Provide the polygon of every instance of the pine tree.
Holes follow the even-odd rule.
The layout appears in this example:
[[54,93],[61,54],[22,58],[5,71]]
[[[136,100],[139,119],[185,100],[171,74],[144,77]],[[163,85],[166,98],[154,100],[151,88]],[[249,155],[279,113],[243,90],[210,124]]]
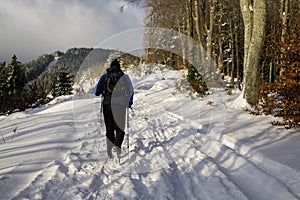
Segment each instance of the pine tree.
[[201,95],[201,96],[205,94],[208,89],[206,82],[203,80],[202,76],[197,70],[194,66],[190,66],[188,70],[187,79],[193,89]]
[[72,89],[73,81],[73,77],[66,69],[62,69],[58,74],[58,75],[55,86],[54,93],[53,91],[54,95],[55,96],[68,95],[72,94],[73,87]]
[[15,54],[12,58],[12,60],[8,67],[7,72],[7,83],[8,95],[11,96],[15,96],[20,93],[25,85],[26,80],[25,76],[25,72],[23,66],[22,67],[21,62],[18,61],[16,56]]
[[1,97],[5,95],[6,79],[6,72],[5,63],[0,63],[0,97]]
[[5,100],[8,95],[7,94],[7,86],[6,82],[7,78],[7,71],[5,67],[5,63],[0,63],[0,112],[3,112],[5,107],[5,102],[6,102]]

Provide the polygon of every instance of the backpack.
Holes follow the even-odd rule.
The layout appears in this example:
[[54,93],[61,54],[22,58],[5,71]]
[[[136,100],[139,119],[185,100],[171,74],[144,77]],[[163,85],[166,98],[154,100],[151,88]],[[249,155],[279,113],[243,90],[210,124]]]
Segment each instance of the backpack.
[[109,71],[106,79],[106,83],[105,94],[111,96],[113,92],[118,96],[126,95],[125,94],[125,88],[121,78],[122,77],[124,73],[121,71]]

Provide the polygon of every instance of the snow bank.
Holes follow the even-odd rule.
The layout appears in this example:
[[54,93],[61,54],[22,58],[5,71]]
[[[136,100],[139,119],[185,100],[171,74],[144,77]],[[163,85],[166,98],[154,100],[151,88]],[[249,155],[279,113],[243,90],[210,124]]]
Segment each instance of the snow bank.
[[225,200],[240,199],[300,199],[300,168],[298,160],[300,135],[299,130],[288,131],[268,124],[270,118],[263,116],[257,117],[249,115],[241,110],[245,103],[237,91],[228,97],[222,88],[211,88],[211,94],[201,99],[190,97],[188,93],[181,93],[176,84],[184,72],[164,69],[163,66],[142,66],[136,71],[128,71],[135,88],[134,106],[129,115],[129,141],[126,134],[121,156],[121,165],[117,166],[107,161],[104,119],[100,113],[100,99],[69,96],[58,98],[42,107],[0,118],[0,199],[205,199],[220,199]]

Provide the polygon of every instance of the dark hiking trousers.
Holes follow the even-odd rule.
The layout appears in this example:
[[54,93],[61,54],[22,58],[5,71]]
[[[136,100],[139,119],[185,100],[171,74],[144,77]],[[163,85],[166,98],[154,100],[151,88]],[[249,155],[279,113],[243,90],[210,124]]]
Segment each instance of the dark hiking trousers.
[[126,107],[122,105],[116,104],[107,104],[103,105],[103,112],[106,129],[107,145],[107,152],[109,157],[111,157],[111,150],[113,146],[117,146],[119,151],[120,151],[122,143],[124,139],[125,132],[124,131],[125,127],[126,113]]

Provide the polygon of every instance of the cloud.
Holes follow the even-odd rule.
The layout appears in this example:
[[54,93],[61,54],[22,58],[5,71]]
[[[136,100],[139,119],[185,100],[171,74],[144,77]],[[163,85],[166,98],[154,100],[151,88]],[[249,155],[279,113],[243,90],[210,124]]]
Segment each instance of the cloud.
[[2,0],[0,10],[0,61],[5,61],[9,62],[13,54],[16,54],[20,61],[24,62],[35,58],[44,53],[50,53],[56,50],[60,50],[64,51],[72,47],[93,47],[100,43],[112,35],[134,28],[142,27],[145,14],[144,9],[133,5],[127,5],[122,13],[120,9],[125,3],[121,0],[37,0]]

